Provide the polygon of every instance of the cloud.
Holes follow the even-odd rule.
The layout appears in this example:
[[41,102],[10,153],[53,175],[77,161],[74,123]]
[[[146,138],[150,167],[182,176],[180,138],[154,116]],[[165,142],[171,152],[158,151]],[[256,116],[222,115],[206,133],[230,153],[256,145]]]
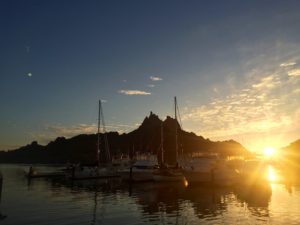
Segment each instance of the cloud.
[[298,64],[295,62],[288,62],[280,64],[280,67],[287,67],[292,66]]
[[293,90],[293,93],[300,93],[300,88]]
[[296,69],[288,71],[288,76],[292,77],[293,75],[293,77],[298,76],[300,76],[300,69]]
[[159,81],[164,80],[162,78],[155,76],[150,76],[150,79],[153,81]]
[[118,92],[122,94],[129,95],[151,95],[151,93],[149,92],[144,91],[140,90],[119,90]]
[[156,86],[154,84],[150,84],[148,85],[147,86],[152,88]]
[[252,87],[258,89],[262,89],[266,90],[267,89],[271,89],[279,85],[280,85],[280,81],[276,75],[270,75],[266,77],[264,77],[258,82],[253,84]]
[[[269,139],[269,143],[282,146],[281,137],[290,140],[286,134],[299,134],[300,128],[299,118],[300,106],[298,99],[300,99],[299,80],[294,78],[300,76],[300,68],[284,68],[293,64],[289,63],[278,66],[278,59],[274,59],[269,56],[266,57],[268,61],[260,59],[256,61],[249,62],[250,69],[244,71],[243,82],[239,83],[231,82],[232,85],[220,90],[217,94],[215,90],[211,90],[212,96],[218,97],[212,97],[210,101],[200,106],[193,105],[185,108],[182,114],[183,124],[196,133],[215,140],[234,139],[236,138],[251,149],[258,149],[267,143],[263,141],[263,137],[274,135],[274,139]],[[286,54],[292,58],[300,59],[300,50],[293,55],[290,52]],[[287,56],[285,59],[280,61],[293,62]],[[259,147],[254,144],[258,143],[258,139],[262,140]]]
[[95,124],[80,124],[76,125],[67,127],[62,125],[49,125],[45,127],[45,129],[48,133],[52,134],[57,137],[58,136],[71,137],[80,134],[89,134],[96,133],[97,129],[97,125]]

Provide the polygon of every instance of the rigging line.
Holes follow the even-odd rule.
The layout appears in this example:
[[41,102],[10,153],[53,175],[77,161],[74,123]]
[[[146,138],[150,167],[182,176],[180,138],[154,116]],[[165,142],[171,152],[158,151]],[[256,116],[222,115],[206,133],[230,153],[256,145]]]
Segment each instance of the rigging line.
[[179,119],[179,124],[181,128],[182,129],[183,129],[182,124],[181,117],[178,105],[178,101],[176,107],[176,108]]
[[97,162],[99,167],[99,163],[100,157],[99,157],[101,152],[100,145],[100,127],[101,125],[100,116],[101,100],[99,100],[99,104],[98,115],[98,123],[97,138]]
[[100,112],[102,120],[102,126],[104,137],[104,142],[107,159],[109,162],[111,159],[110,153],[109,149],[108,138],[107,136],[105,123],[103,111],[101,103],[101,99],[100,102]]

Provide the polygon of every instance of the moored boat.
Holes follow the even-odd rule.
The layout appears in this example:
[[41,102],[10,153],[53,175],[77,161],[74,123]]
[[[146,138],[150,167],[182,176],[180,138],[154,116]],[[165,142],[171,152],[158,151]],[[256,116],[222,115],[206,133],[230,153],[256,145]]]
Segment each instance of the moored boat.
[[184,177],[182,173],[181,169],[177,168],[159,168],[153,172],[153,177],[154,181],[161,182],[179,181],[184,181],[185,178]]
[[145,155],[141,158],[136,160],[132,165],[132,166],[118,170],[118,174],[121,176],[122,180],[139,182],[142,181],[153,181],[153,172],[158,168],[158,164],[156,155]]
[[38,170],[32,166],[30,166],[29,171],[29,172],[25,174],[26,177],[30,179],[33,178],[48,178],[63,177],[65,176],[65,172],[63,171],[46,171]]
[[[67,176],[72,179],[74,180],[89,179],[98,179],[112,177],[117,177],[118,175],[116,170],[112,165],[111,159],[108,142],[106,133],[103,112],[101,103],[101,99],[99,101],[98,125],[97,138],[96,163],[92,165],[80,165],[82,164],[72,165],[71,167],[68,171]],[[100,146],[100,126],[102,122],[104,141],[104,147],[103,152],[101,152]],[[105,155],[107,159],[100,159],[100,154],[100,153],[103,153],[101,155]]]
[[175,96],[174,100],[175,110],[175,146],[176,162],[176,166],[171,167],[167,165],[166,164],[164,158],[164,133],[163,124],[162,122],[161,129],[161,160],[159,168],[154,171],[153,175],[153,179],[158,182],[180,181],[184,181],[184,177],[182,173],[182,171],[178,164],[177,159],[178,161],[178,128],[177,111],[178,107],[177,106],[177,100]]
[[221,186],[231,186],[236,184],[238,176],[237,172],[229,167],[226,162],[226,160],[218,159],[216,155],[200,155],[202,156],[193,157],[189,160],[183,165],[183,173],[188,183],[191,184],[199,183],[206,184]]

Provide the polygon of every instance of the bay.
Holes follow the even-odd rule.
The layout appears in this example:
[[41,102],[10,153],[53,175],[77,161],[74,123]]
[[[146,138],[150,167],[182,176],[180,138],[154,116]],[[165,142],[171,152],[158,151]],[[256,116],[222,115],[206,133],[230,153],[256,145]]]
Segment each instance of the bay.
[[[280,181],[280,171],[270,167],[270,181],[266,184],[249,188],[241,187],[228,188],[197,186],[187,187],[183,184],[169,183],[156,183],[152,182],[132,184],[125,183],[118,179],[108,179],[70,182],[64,179],[49,179],[41,178],[29,180],[24,176],[30,165],[1,164],[0,169],[4,177],[0,209],[0,215],[7,217],[0,220],[0,225],[35,224],[43,225],[104,224],[215,224],[300,224],[300,186],[296,184],[288,184]],[[49,171],[59,168],[51,166],[39,166],[40,170]]]

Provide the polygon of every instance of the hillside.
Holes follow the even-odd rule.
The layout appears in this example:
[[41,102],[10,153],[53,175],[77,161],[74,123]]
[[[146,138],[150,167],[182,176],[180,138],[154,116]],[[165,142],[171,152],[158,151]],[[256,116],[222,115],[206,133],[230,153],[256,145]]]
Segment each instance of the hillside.
[[[83,134],[67,139],[63,137],[59,137],[45,146],[40,145],[35,141],[30,144],[15,150],[4,152],[0,152],[0,163],[54,163],[77,162],[91,162],[95,160],[96,156],[96,146],[97,134]],[[107,133],[110,150],[113,155],[122,153],[132,155],[137,152],[144,153],[152,153],[156,154],[160,151],[161,137],[161,128],[163,123],[164,148],[166,153],[165,158],[170,163],[174,162],[176,154],[175,148],[176,120],[168,117],[163,121],[156,115],[151,112],[144,120],[140,126],[135,130],[126,134],[120,134],[116,132],[111,132]],[[181,129],[178,123],[178,145],[179,153],[187,154],[197,152],[214,152],[224,156],[243,155],[250,153],[240,144],[232,140],[219,142],[214,142],[192,133],[187,132]],[[101,133],[101,140],[103,140],[104,135]]]
[[286,166],[294,168],[300,169],[300,139],[292,143],[288,146],[281,149],[283,158],[282,159]]

